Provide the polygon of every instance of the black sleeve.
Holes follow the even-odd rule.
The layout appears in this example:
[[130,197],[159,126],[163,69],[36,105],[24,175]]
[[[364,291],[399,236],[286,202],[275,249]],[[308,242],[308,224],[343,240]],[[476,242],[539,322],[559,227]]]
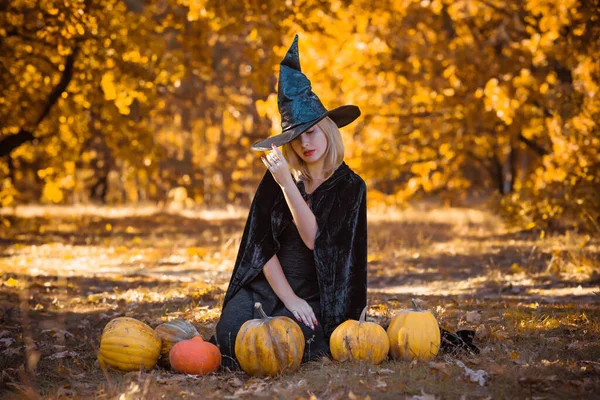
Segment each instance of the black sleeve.
[[366,185],[361,178],[355,175],[349,184],[336,194],[336,199],[327,216],[317,216],[318,229],[315,241],[314,253],[322,296],[321,303],[326,335],[330,335],[336,326],[348,319],[358,319],[362,310],[366,306],[367,286],[367,218]]
[[271,222],[272,218],[273,206],[278,195],[281,195],[281,189],[268,169],[258,186],[249,211],[229,285],[223,303],[223,307],[240,288],[253,279],[262,269],[266,263],[279,249],[280,245],[274,235]]

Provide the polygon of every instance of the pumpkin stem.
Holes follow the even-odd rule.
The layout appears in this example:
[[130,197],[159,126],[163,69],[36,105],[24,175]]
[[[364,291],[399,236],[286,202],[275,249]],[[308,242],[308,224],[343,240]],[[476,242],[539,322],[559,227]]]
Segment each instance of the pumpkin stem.
[[254,306],[256,310],[260,313],[262,319],[266,319],[265,320],[269,318],[264,311],[260,302],[256,302]]
[[415,310],[420,311],[422,311],[415,301],[414,297],[413,299],[412,297],[411,301]]
[[359,319],[359,323],[362,323],[366,321],[366,313],[368,306],[367,304],[363,310],[361,314]]

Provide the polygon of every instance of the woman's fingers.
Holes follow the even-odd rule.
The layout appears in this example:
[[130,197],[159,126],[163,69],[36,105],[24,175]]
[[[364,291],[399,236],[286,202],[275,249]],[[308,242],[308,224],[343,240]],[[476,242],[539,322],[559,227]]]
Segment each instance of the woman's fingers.
[[303,312],[302,314],[301,312],[301,317],[303,321],[307,327],[310,327],[310,323],[308,318],[306,314]]
[[262,162],[263,162],[268,169],[272,168],[271,167],[271,164],[269,162],[265,157],[261,157]]
[[295,317],[298,322],[301,322],[301,320],[299,312],[294,310],[295,311],[292,311],[293,316]]
[[311,320],[314,325],[314,326],[318,326],[318,322],[315,315],[313,310],[311,308],[310,316]]
[[308,327],[314,330],[315,326],[319,326],[314,313],[312,309],[308,303],[300,306],[297,310],[291,311],[292,315],[300,322],[304,323]]
[[277,157],[274,155],[275,154],[269,153],[267,157],[268,157],[268,158],[271,163],[272,164],[276,164],[278,161]]
[[274,153],[276,154],[279,159],[283,160],[284,158],[284,157],[281,151],[278,147],[274,146],[273,149]]
[[276,167],[277,165],[276,161],[273,155],[271,154],[267,154],[266,159],[271,167]]
[[298,313],[302,322],[307,326],[310,327],[310,324],[304,309],[302,308],[301,307],[298,311]]
[[272,154],[274,158],[283,162],[284,160],[285,162],[285,158],[283,155],[281,151],[277,146],[273,145],[272,146],[272,150],[270,154]]
[[308,327],[313,330],[314,330],[314,325],[311,320],[309,315],[306,315],[305,317],[307,321],[307,327]]
[[307,308],[304,310],[304,314],[307,324],[307,326],[314,330],[313,313],[313,311],[311,307],[307,304]]
[[279,170],[280,167],[286,168],[287,164],[285,158],[281,152],[276,146],[272,146],[273,150],[267,153],[266,156],[262,156],[261,159],[266,166],[269,170],[274,171]]
[[297,312],[300,317],[300,322],[304,323],[307,327],[310,327],[310,323],[309,323],[307,318],[304,312],[302,310]]
[[275,148],[276,153],[275,153],[277,157],[281,162],[286,163],[287,161],[281,151],[277,148]]

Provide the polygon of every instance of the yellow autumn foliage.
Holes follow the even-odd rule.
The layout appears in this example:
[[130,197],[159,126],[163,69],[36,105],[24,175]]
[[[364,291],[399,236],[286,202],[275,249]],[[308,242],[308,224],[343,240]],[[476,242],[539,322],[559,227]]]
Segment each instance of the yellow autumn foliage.
[[525,227],[533,222],[540,230],[563,220],[590,228],[600,222],[600,107],[599,24],[599,0],[419,1],[374,2],[365,0],[343,1],[268,2],[192,0],[133,2],[58,2],[43,0],[36,2],[12,2],[0,15],[1,66],[0,82],[0,199],[3,206],[25,201],[70,202],[102,201],[111,202],[164,201],[171,189],[183,186],[191,198],[210,206],[248,204],[263,170],[258,154],[248,149],[253,142],[280,131],[276,92],[279,63],[294,35],[299,32],[302,67],[326,108],[355,103],[362,109],[361,119],[343,130],[347,163],[368,181],[370,204],[403,205],[412,199],[429,196],[460,200],[474,193],[496,196],[502,213],[510,222]]

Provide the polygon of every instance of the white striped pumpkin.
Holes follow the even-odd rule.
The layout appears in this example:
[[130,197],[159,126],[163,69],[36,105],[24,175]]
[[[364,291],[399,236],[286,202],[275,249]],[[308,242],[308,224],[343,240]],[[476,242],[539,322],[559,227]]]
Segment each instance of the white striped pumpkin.
[[190,323],[182,319],[175,319],[164,323],[156,327],[155,331],[161,340],[161,366],[167,366],[170,364],[169,357],[169,353],[173,346],[177,343],[184,340],[189,340],[200,335],[197,329]]

